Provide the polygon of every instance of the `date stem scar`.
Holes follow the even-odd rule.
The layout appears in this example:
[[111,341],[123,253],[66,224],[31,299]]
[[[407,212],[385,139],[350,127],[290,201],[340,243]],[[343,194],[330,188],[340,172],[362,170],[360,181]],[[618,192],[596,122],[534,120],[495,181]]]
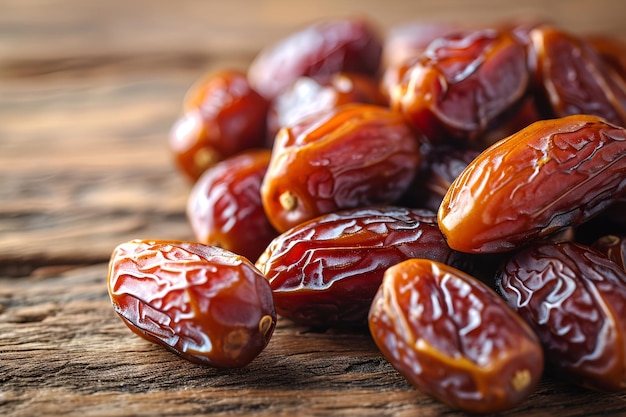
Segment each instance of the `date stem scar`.
[[268,333],[269,331],[272,327],[273,322],[273,318],[269,315],[264,315],[259,322],[259,330],[265,339],[267,339]]
[[298,204],[298,200],[297,197],[290,191],[288,190],[279,195],[279,202],[282,208],[286,211],[292,211],[296,208]]
[[210,149],[202,148],[197,151],[194,156],[194,164],[198,172],[202,172],[212,166],[219,161],[219,157],[218,153]]
[[529,369],[523,369],[516,371],[513,377],[510,382],[514,389],[518,392],[524,390],[531,382],[531,375]]

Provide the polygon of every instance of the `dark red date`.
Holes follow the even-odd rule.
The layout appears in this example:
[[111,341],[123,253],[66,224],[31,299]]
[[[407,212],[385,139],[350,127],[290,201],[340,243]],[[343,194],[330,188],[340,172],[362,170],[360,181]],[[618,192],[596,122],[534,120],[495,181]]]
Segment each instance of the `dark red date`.
[[345,104],[352,103],[360,103],[380,105],[385,105],[386,102],[379,90],[375,78],[363,74],[342,72],[322,76],[300,77],[274,98],[271,103],[268,112],[268,135],[273,138],[280,128],[293,125],[305,118],[317,113],[330,111]]
[[534,69],[535,79],[535,95],[538,109],[542,112],[542,118],[562,117],[577,114],[596,115],[620,126],[626,126],[626,85],[623,80],[619,80],[616,75],[593,47],[585,40],[552,26],[542,26],[531,30],[530,35],[532,43],[534,61],[531,65]]
[[598,389],[623,390],[626,386],[626,272],[593,248],[572,242],[541,244],[527,248],[510,257],[496,278],[496,288],[510,306],[514,309],[533,327],[544,347],[547,366],[558,375],[568,377],[571,382]]
[[382,44],[377,32],[368,21],[354,18],[343,18],[318,21],[265,48],[257,55],[248,68],[248,78],[253,88],[268,99],[272,99],[300,76],[327,75],[340,72],[357,72],[375,77],[380,65]]
[[367,321],[367,313],[373,297],[381,282],[384,271],[387,267],[412,257],[428,258],[454,264],[463,262],[463,256],[450,250],[437,226],[434,213],[416,209],[409,209],[389,206],[346,210],[326,215],[299,225],[277,237],[255,264],[266,275],[272,289],[278,314],[298,322],[313,326],[364,326]]
[[274,237],[278,234],[267,219],[261,200],[260,188],[271,157],[271,151],[263,149],[245,151],[237,155],[219,162],[204,173],[194,185],[188,197],[187,206],[187,217],[197,240],[202,243],[223,248],[243,256],[250,260],[256,260]]
[[626,186],[626,130],[594,116],[578,115],[537,122],[491,146],[474,159],[452,184],[439,209],[439,225],[449,244],[455,250],[473,253],[491,253],[508,251],[567,227],[574,227],[586,222],[603,211],[619,198]]
[[387,360],[416,388],[453,408],[475,413],[492,413],[516,407],[533,392],[542,375],[543,367],[543,352],[537,337],[530,328],[493,290],[474,278],[450,266],[426,259],[410,259],[391,267],[385,272],[383,281],[373,301],[369,315],[369,327],[374,340]]
[[244,366],[253,360],[267,345],[275,327],[276,317],[270,288],[265,278],[250,261],[223,249],[190,242],[134,240],[120,245],[112,252],[108,274],[108,291],[115,310],[122,320],[134,333],[147,340],[162,346],[188,360],[205,365],[230,368]]
[[401,112],[410,123],[433,143],[441,143],[455,140],[466,143],[475,141],[487,131],[503,121],[521,102],[527,94],[530,77],[527,66],[526,49],[510,32],[485,29],[454,34],[436,39],[428,47],[417,61],[406,70],[399,85],[393,89],[390,99],[392,108]]

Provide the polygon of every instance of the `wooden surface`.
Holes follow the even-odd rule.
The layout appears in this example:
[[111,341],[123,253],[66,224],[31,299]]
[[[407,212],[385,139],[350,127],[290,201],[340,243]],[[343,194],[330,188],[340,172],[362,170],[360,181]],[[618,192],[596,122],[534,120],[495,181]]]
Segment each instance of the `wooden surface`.
[[[113,313],[106,290],[106,263],[114,245],[135,238],[192,239],[183,211],[189,186],[174,170],[166,144],[167,132],[179,113],[183,95],[190,84],[208,70],[228,66],[245,67],[259,48],[315,18],[360,13],[369,15],[383,29],[412,20],[447,20],[480,23],[528,16],[548,19],[579,32],[604,32],[626,39],[626,4],[621,0],[489,1],[439,0],[435,2],[390,0],[332,1],[155,1],[0,0],[0,416],[57,415],[274,415],[461,416],[412,389],[379,354],[367,333],[314,332],[281,319],[269,347],[247,368],[232,371],[216,370],[191,364],[133,335]],[[520,407],[502,415],[577,416],[626,414],[626,395],[590,392],[546,376],[535,394]]]

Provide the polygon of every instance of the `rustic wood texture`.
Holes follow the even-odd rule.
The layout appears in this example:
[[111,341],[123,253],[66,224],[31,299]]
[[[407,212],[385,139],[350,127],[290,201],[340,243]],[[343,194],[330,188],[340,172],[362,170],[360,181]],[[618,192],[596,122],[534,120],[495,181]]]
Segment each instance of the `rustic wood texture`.
[[[179,113],[182,98],[189,85],[208,70],[228,66],[244,68],[260,47],[315,18],[366,13],[384,29],[411,20],[449,20],[481,24],[504,19],[530,17],[550,20],[576,31],[609,33],[626,40],[626,4],[621,0],[490,1],[440,0],[435,2],[388,0],[290,2],[283,0],[179,1],[119,0],[83,2],[76,0],[3,0],[0,4],[0,416],[55,415],[266,415],[461,416],[416,391],[382,358],[367,333],[315,332],[282,319],[268,348],[247,368],[227,371],[196,366],[133,335],[113,313],[106,291],[107,258],[116,244],[134,238],[191,239],[191,233],[183,210],[190,185],[175,172],[166,144],[167,132]],[[626,395],[590,392],[546,376],[535,394],[519,408],[501,415],[577,416],[626,414]]]

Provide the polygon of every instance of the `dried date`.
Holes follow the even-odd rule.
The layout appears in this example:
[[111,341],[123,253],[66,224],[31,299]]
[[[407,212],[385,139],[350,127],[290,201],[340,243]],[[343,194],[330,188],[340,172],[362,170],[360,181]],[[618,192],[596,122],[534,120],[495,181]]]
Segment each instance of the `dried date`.
[[188,90],[184,104],[184,113],[173,125],[170,133],[169,144],[179,170],[194,183],[204,171],[216,163],[245,149],[261,147],[266,145],[267,110],[270,103],[249,86],[245,73],[235,70],[222,70],[208,74]]
[[384,271],[387,267],[412,257],[423,257],[457,265],[461,265],[466,257],[449,249],[438,227],[435,214],[424,210],[388,206],[345,210],[325,215],[297,226],[277,237],[255,264],[266,275],[272,289],[278,314],[298,322],[313,326],[364,326],[367,321],[367,313],[373,297],[381,282]]
[[440,226],[450,246],[456,250],[473,253],[488,253],[508,251],[564,228],[580,225],[603,211],[619,198],[626,186],[626,130],[594,116],[578,115],[551,120],[539,121],[491,146],[472,161],[453,183],[444,198],[438,212]]
[[275,140],[271,160],[261,188],[263,205],[271,223],[280,233],[302,222],[336,210],[391,203],[400,197],[408,187],[416,173],[420,158],[419,141],[399,114],[381,106],[361,104],[347,104],[328,112],[316,114],[292,126],[288,126],[280,130]]
[[379,90],[375,78],[363,74],[342,72],[329,75],[305,76],[299,77],[272,100],[268,113],[268,135],[273,138],[280,128],[292,125],[307,117],[316,113],[328,111],[349,103],[361,103],[381,105],[385,106],[386,102]]
[[512,255],[496,277],[496,288],[510,306],[516,310],[533,328],[541,341],[545,351],[547,367],[561,376],[571,376],[571,381],[591,388],[607,390],[623,390],[626,386],[626,272],[617,265],[591,247],[572,242],[537,244]]
[[246,259],[223,249],[190,242],[134,240],[120,245],[113,251],[110,262],[107,281],[109,294],[115,310],[122,320],[134,333],[147,340],[162,346],[188,360],[205,365],[228,368],[245,366],[255,358],[268,344],[276,324],[276,315],[269,285],[263,275]]
[[474,142],[487,131],[505,120],[518,106],[527,95],[530,77],[527,66],[526,47],[507,31],[486,29],[456,33],[438,38],[432,42],[416,62],[406,69],[401,81],[391,92],[390,102],[393,109],[400,111],[413,126],[433,143],[441,143],[454,140],[466,143]]
[[374,340],[387,360],[416,388],[453,408],[475,413],[489,413],[501,411],[517,406],[533,392],[543,372],[543,352],[537,337],[526,323],[491,289],[479,281],[455,268],[427,259],[410,259],[387,269],[382,284],[373,301],[369,315],[369,327]]
[[250,260],[256,260],[273,238],[278,234],[267,219],[261,200],[260,187],[268,166],[272,151],[265,149],[247,150],[222,161],[205,171],[192,188],[187,201],[187,217],[196,238],[200,243],[221,247],[245,257]]
[[530,33],[533,61],[531,66],[535,75],[534,90],[538,108],[544,118],[562,117],[577,114],[587,114],[599,116],[612,123],[622,126],[626,126],[626,85],[590,44],[583,39],[552,26],[545,25],[534,29]]
[[382,44],[378,34],[374,27],[366,20],[353,18],[338,18],[318,21],[261,50],[248,67],[248,78],[253,88],[268,99],[272,99],[300,76],[328,75],[340,72],[357,72],[372,76],[376,75],[380,65]]

